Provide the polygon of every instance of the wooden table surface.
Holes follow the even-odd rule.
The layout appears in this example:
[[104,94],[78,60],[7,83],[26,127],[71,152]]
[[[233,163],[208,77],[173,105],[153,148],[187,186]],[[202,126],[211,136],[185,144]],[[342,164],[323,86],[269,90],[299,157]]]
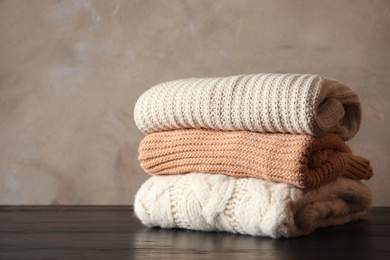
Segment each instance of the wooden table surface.
[[167,230],[156,228],[151,229],[143,226],[134,215],[131,206],[0,206],[0,259],[181,259],[390,259],[390,208],[374,208],[367,219],[345,225],[321,229],[307,236],[291,239],[273,239],[223,233],[211,233],[182,230]]

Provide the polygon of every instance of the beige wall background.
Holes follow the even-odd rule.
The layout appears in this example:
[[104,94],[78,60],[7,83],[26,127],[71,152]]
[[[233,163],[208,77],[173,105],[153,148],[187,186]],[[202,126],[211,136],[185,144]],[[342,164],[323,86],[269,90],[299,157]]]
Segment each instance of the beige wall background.
[[389,206],[390,122],[390,0],[344,0],[340,1],[308,0],[295,1],[279,0],[153,1],[146,0],[122,1],[26,1],[2,0],[0,7],[0,204],[132,204],[136,190],[148,177],[141,169],[137,160],[137,146],[143,135],[135,126],[132,115],[136,99],[146,90],[156,84],[176,78],[222,76],[266,72],[316,73],[336,79],[350,86],[360,95],[364,113],[360,132],[349,144],[355,153],[371,159],[375,176],[366,183],[372,188],[375,206]]

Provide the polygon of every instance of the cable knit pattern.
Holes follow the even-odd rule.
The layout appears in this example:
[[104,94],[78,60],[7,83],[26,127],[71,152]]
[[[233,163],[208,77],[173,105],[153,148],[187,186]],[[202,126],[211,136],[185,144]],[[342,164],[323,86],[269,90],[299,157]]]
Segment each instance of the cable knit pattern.
[[369,161],[361,157],[352,155],[349,147],[335,134],[326,134],[316,137],[308,135],[274,134],[263,134],[245,131],[228,132],[211,130],[186,129],[154,133],[146,136],[141,142],[139,148],[139,159],[144,170],[151,174],[181,174],[191,172],[221,173],[237,177],[253,177],[278,182],[289,183],[301,188],[309,188],[319,186],[342,175],[354,179],[369,179],[373,174]]
[[147,134],[161,131],[187,128],[225,130],[223,131],[244,130],[258,132],[273,132],[318,135],[329,132],[337,134],[344,140],[349,140],[355,135],[359,128],[361,120],[361,107],[357,94],[348,87],[335,81],[316,75],[286,74],[259,74],[257,75],[244,75],[220,78],[194,78],[177,80],[160,84],[145,92],[137,101],[134,114],[136,124],[140,130]]
[[367,186],[358,181],[344,178],[339,178],[332,182],[315,189],[304,191],[288,184],[270,182],[254,178],[236,178],[220,174],[189,173],[184,175],[162,176],[153,176],[142,185],[136,195],[134,207],[135,213],[144,225],[151,227],[157,226],[164,228],[180,228],[203,231],[225,231],[256,236],[283,237],[293,237],[307,234],[318,228],[335,225],[339,225],[362,218],[367,215],[371,204],[371,194]]

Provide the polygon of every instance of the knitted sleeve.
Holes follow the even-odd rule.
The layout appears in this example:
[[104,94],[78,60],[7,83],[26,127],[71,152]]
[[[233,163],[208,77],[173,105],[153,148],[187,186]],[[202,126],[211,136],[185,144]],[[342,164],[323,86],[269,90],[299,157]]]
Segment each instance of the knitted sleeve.
[[218,78],[197,78],[177,80],[160,84],[146,91],[137,101],[134,112],[135,121],[138,128],[146,134],[168,130],[189,128],[202,129],[211,129],[227,131],[242,130],[257,132],[285,133],[319,135],[328,132],[337,134],[344,140],[349,140],[355,135],[359,128],[361,120],[361,108],[358,96],[348,87],[335,81],[316,75],[292,74],[257,74]]

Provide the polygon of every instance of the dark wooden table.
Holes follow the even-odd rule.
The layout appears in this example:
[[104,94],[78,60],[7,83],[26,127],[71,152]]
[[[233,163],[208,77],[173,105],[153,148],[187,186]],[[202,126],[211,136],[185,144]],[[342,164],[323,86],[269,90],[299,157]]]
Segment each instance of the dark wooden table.
[[134,215],[131,206],[0,206],[0,259],[158,259],[390,259],[390,208],[374,208],[368,217],[364,220],[341,226],[321,229],[307,236],[291,239],[272,239],[222,233],[211,233],[182,230],[167,230],[155,228],[151,229],[143,226]]

